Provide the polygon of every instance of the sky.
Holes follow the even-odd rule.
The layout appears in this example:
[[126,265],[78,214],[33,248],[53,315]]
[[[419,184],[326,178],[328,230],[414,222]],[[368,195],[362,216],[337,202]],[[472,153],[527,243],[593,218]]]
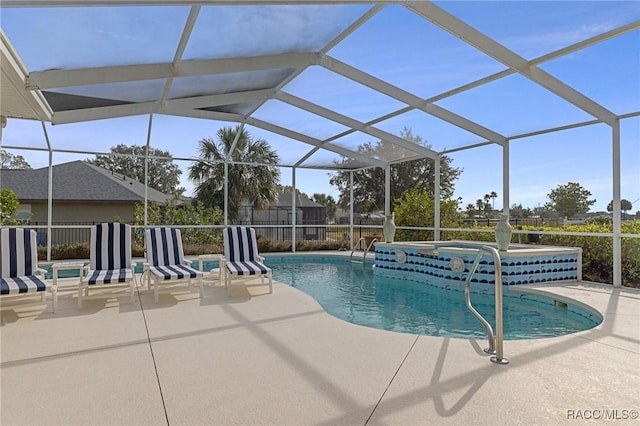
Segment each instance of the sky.
[[[0,24],[29,70],[162,62],[170,62],[190,8],[114,8],[0,9]],[[400,5],[389,5],[327,53],[334,58],[426,99],[505,69],[503,65]],[[203,7],[182,59],[194,59],[276,53],[283,49],[317,50],[370,6],[330,7]],[[528,60],[640,19],[640,2],[460,2],[435,3]],[[600,124],[510,141],[510,203],[532,208],[544,204],[551,189],[575,181],[592,193],[593,211],[603,211],[612,198],[612,131],[607,125]],[[590,115],[522,76],[516,74],[438,101],[438,105],[506,136],[591,120]],[[640,112],[640,29],[541,64],[540,68],[617,114]],[[364,122],[404,107],[401,102],[377,93],[319,66],[310,67],[285,87],[284,91]],[[45,127],[52,146],[59,149],[105,152],[117,144],[146,144],[149,115],[140,116]],[[449,154],[453,166],[464,170],[456,183],[454,197],[462,197],[462,208],[493,191],[499,194],[494,206],[499,210],[503,206],[502,148],[496,144]],[[151,126],[151,146],[169,151],[174,157],[189,158],[197,157],[197,141],[215,135],[219,128],[236,124],[155,114]],[[426,114],[414,110],[375,125],[396,136],[406,127],[440,151],[480,142],[481,138]],[[621,197],[633,202],[633,212],[640,210],[640,116],[621,120]],[[341,133],[346,127],[271,99],[253,116],[322,139]],[[10,119],[2,134],[2,146],[46,147],[41,123]],[[251,136],[267,140],[286,164],[293,164],[313,147],[248,125]],[[176,79],[170,97],[190,96],[203,84],[228,84],[238,88],[270,76],[265,73],[246,75],[239,79]],[[339,198],[337,189],[329,185],[329,170],[296,169],[296,187],[309,195],[320,192]],[[94,89],[121,93],[125,100],[147,100],[165,84],[157,81],[137,86],[124,84]],[[48,165],[48,153],[26,150],[9,151],[22,156],[35,168]],[[357,132],[333,143],[351,149],[377,138]],[[332,153],[318,152],[305,163],[311,166],[327,165],[340,158]],[[88,154],[53,153],[54,164],[92,157]],[[181,184],[191,192],[194,183],[187,181],[189,161],[176,161],[183,171]],[[291,168],[282,167],[281,184],[292,185]],[[84,87],[66,89],[71,93],[88,93]]]

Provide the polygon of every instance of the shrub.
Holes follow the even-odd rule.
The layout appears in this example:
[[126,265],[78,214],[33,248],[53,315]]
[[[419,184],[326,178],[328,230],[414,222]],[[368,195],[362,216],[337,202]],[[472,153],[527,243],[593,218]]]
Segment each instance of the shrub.
[[16,212],[19,205],[19,201],[16,194],[11,190],[7,188],[0,188],[0,225],[14,225],[18,223],[13,217]]
[[[51,249],[51,259],[54,260],[77,259],[89,259],[90,253],[89,244],[85,243],[76,243],[78,244],[66,245],[54,245]],[[42,246],[38,246],[38,260],[46,260],[46,247]]]
[[[612,238],[576,235],[543,235],[540,244],[575,247],[581,247],[583,251],[583,279],[606,283],[612,283],[613,276]],[[622,281],[624,286],[640,288],[640,238],[623,238],[621,246],[622,266]],[[482,226],[475,228],[487,232],[477,232],[460,230],[442,231],[441,240],[495,241],[492,227]],[[344,231],[344,240],[314,240],[296,241],[296,251],[335,250],[349,247],[348,233]],[[524,226],[522,230],[561,231],[592,233],[612,233],[612,223],[590,223],[581,225],[570,225],[565,228],[547,227],[536,228]],[[52,260],[73,259],[89,259],[88,243],[65,246],[52,246]],[[215,242],[184,242],[184,251],[186,255],[197,255],[223,252],[221,238]],[[258,234],[258,249],[260,253],[273,252],[291,252],[291,241],[273,241]],[[640,235],[640,220],[622,222],[621,228],[624,234]],[[138,242],[133,242],[132,253],[134,257],[144,257],[142,245]],[[413,231],[410,235],[420,240],[432,239],[427,237],[431,231]],[[46,247],[38,247],[38,260],[46,260]],[[512,243],[518,243],[518,234],[513,233]],[[364,233],[368,235],[369,228]],[[214,230],[221,233],[220,229]]]
[[[223,213],[219,208],[207,208],[200,202],[189,203],[182,200],[179,196],[176,196],[163,205],[153,202],[148,203],[147,215],[148,225],[153,226],[198,225],[217,225],[222,223]],[[216,246],[222,244],[222,229],[190,228],[181,229],[183,244],[191,246]],[[134,225],[144,225],[144,203],[137,203],[134,207]],[[133,240],[140,245],[144,245],[143,236],[136,235]]]

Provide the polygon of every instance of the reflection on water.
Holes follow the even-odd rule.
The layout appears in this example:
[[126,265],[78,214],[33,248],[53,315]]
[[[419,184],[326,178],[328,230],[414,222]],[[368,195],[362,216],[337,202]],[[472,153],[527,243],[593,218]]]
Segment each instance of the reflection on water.
[[[418,334],[464,338],[486,338],[485,330],[466,308],[464,300],[464,292],[443,289],[426,284],[374,276],[370,265],[346,263],[321,263],[307,262],[303,264],[282,262],[270,264],[275,279],[300,289],[315,298],[327,312],[337,317],[353,323],[381,329]],[[555,308],[552,299],[538,296],[520,296],[504,295],[504,339],[528,339],[558,336],[591,328],[599,324],[600,320],[581,308]],[[472,294],[472,304],[492,325],[495,316],[493,295]]]

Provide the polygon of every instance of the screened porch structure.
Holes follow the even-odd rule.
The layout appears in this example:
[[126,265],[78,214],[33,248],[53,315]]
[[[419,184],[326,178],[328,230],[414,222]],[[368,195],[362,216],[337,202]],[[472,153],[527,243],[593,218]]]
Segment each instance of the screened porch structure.
[[[193,120],[213,122],[212,127],[237,124],[269,139],[280,155],[280,167],[291,170],[291,186],[296,188],[296,175],[302,170],[358,170],[375,166],[385,169],[385,213],[390,213],[390,165],[421,158],[435,160],[435,194],[440,194],[440,156],[491,146],[499,147],[501,197],[506,214],[510,204],[510,175],[522,166],[510,163],[510,148],[514,142],[536,144],[538,137],[581,129],[595,129],[612,158],[601,165],[611,169],[613,233],[592,235],[613,239],[613,285],[621,286],[621,240],[640,236],[621,233],[621,144],[637,146],[640,121],[640,6],[634,2],[505,2],[200,0],[3,0],[0,5],[1,47],[0,149],[37,151],[48,155],[50,170],[56,154],[107,154],[110,142],[77,140],[65,132],[84,125],[127,128],[132,123],[138,125],[134,142],[151,146],[158,134],[188,134]],[[543,40],[566,13],[583,20],[570,37],[548,49]],[[426,125],[429,144],[418,144],[399,137],[399,130],[414,122]],[[521,29],[521,18],[531,11],[548,15],[549,27]],[[197,161],[195,139],[174,152],[173,160]],[[382,140],[394,147],[371,155],[359,149],[364,141]],[[583,60],[580,75],[563,74],[562,63]],[[39,126],[40,139],[27,138],[21,128]],[[437,240],[440,232],[439,204],[436,196],[434,227]],[[494,30],[502,25],[523,37],[506,37]],[[478,110],[495,110],[492,120],[478,120]],[[393,45],[410,49],[411,58],[394,53]],[[49,182],[49,233],[51,228],[51,178]],[[612,89],[613,81],[622,81],[623,89]],[[225,225],[229,216],[225,202]]]

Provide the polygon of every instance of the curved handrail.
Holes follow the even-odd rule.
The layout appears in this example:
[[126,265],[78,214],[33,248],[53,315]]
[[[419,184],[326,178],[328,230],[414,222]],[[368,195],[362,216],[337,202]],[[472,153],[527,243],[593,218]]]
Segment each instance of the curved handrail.
[[377,238],[373,238],[369,245],[365,251],[363,257],[363,264],[366,260],[366,256],[368,252],[369,252],[371,248],[374,244],[374,243],[378,241]]
[[[374,243],[378,241],[377,238],[373,238],[369,245],[365,250],[363,256],[363,261],[362,259],[363,265],[366,260],[366,256],[369,251],[374,244]],[[352,258],[355,251],[355,247],[359,245],[361,241],[366,241],[364,237],[361,237],[356,243],[353,248],[350,255],[350,261],[352,261]]]
[[[494,350],[495,355],[490,358],[492,362],[500,364],[509,364],[508,359],[503,357],[503,308],[502,285],[502,281],[501,260],[499,252],[496,248],[484,245],[478,249],[478,254],[475,259],[465,284],[465,298],[468,307],[472,312],[483,324],[486,323],[485,328],[488,326],[487,332],[491,331],[489,342],[490,346],[489,351]],[[488,322],[471,306],[470,297],[470,285],[471,277],[477,268],[483,250],[488,252],[492,255],[494,263],[495,295],[495,320],[496,330],[494,335]],[[493,336],[493,346],[491,343]]]
[[482,250],[478,250],[478,251],[465,282],[465,303],[468,309],[484,327],[488,337],[489,344],[489,348],[484,350],[485,353],[496,354],[495,343],[495,335],[491,326],[487,320],[472,306],[470,298],[470,285],[471,279],[477,268],[481,258],[483,257]]
[[354,248],[357,247],[358,247],[361,241],[365,241],[365,238],[363,237],[361,237],[356,243],[353,247],[350,256],[350,260],[351,262],[354,253],[356,249]]

